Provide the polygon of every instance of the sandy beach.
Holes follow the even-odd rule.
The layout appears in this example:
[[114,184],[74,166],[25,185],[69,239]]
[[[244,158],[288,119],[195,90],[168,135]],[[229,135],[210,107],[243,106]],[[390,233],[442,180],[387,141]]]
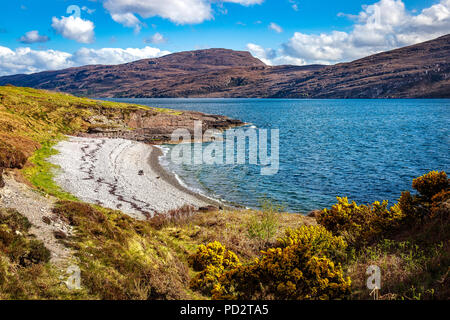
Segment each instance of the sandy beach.
[[113,209],[117,209],[137,219],[145,219],[156,213],[164,213],[170,210],[179,208],[185,205],[189,205],[199,208],[211,205],[219,206],[220,204],[210,199],[193,192],[179,184],[175,177],[160,166],[159,161],[162,152],[159,148],[143,143],[121,139],[104,139],[72,137],[67,140],[60,142],[55,148],[59,153],[48,160],[58,166],[54,180],[66,191],[74,195],[80,200]]

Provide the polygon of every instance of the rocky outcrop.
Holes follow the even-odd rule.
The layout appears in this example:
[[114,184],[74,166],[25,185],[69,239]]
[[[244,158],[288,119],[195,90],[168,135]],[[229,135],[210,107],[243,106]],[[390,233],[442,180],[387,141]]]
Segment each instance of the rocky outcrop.
[[87,131],[77,134],[82,137],[97,137],[120,138],[154,144],[163,144],[170,141],[172,132],[178,129],[187,129],[193,136],[194,132],[194,121],[201,121],[203,133],[209,129],[215,129],[221,131],[234,127],[243,125],[245,123],[224,116],[203,114],[199,112],[182,111],[155,111],[150,109],[148,110],[140,110],[134,111],[128,114],[124,113],[115,114],[113,118],[109,115],[107,116],[97,115],[85,120],[92,125]]
[[450,34],[440,38],[419,44],[375,55],[356,61],[329,66],[316,65],[304,66],[268,66],[248,53],[222,49],[215,49],[181,52],[154,59],[146,59],[126,64],[110,66],[98,65],[43,72],[30,75],[15,75],[0,78],[0,85],[10,84],[35,88],[56,90],[79,95],[98,97],[148,98],[175,97],[271,98],[450,98]]

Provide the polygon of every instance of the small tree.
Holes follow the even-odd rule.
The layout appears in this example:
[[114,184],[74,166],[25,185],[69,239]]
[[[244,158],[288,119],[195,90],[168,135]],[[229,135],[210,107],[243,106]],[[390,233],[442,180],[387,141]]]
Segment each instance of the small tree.
[[276,235],[279,223],[279,213],[283,210],[282,206],[273,204],[274,203],[267,199],[262,202],[262,210],[258,212],[251,220],[248,226],[248,233],[249,237],[253,239],[255,238],[267,243],[269,241]]

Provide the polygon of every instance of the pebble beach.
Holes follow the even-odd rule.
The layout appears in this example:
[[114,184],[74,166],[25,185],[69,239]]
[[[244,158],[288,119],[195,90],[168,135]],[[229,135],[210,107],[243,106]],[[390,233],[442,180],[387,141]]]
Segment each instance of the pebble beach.
[[188,205],[197,209],[211,205],[220,206],[215,201],[195,193],[180,185],[175,177],[160,166],[158,159],[162,154],[161,150],[157,147],[142,143],[123,139],[105,139],[74,137],[70,137],[54,147],[59,152],[48,160],[59,168],[55,170],[54,180],[64,190],[72,194],[82,201],[99,205],[109,208],[119,210],[137,219],[145,219],[157,213],[164,213]]

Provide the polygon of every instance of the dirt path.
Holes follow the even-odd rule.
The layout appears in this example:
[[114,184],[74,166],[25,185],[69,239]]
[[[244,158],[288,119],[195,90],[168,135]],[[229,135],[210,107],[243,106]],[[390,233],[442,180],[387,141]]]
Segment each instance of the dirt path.
[[56,200],[51,197],[45,197],[39,193],[33,190],[25,184],[17,182],[11,175],[4,175],[5,187],[0,189],[0,207],[16,209],[21,214],[28,218],[32,225],[30,233],[36,236],[36,238],[42,241],[51,253],[51,263],[59,265],[64,265],[72,258],[71,251],[62,244],[55,236],[55,231],[62,235],[70,235],[71,231],[70,227],[61,221],[54,218],[52,213],[52,209]]

